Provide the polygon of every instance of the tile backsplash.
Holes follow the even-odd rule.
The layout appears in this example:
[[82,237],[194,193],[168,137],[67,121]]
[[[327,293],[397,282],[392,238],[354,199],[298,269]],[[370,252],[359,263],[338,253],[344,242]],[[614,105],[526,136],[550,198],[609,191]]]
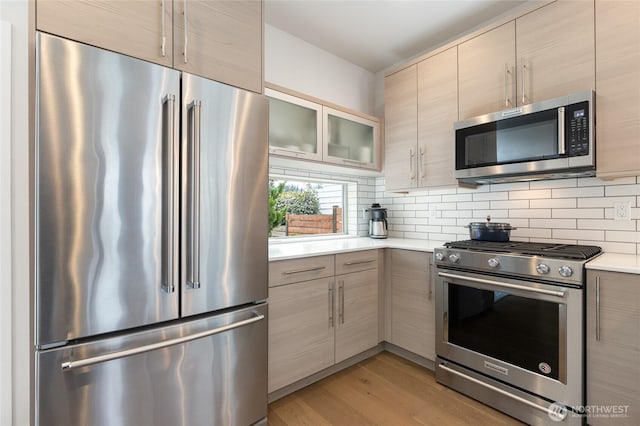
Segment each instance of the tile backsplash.
[[[630,177],[611,180],[601,180],[597,178],[579,178],[483,185],[474,189],[459,187],[429,189],[402,194],[385,191],[384,177],[375,179],[375,201],[388,209],[390,237],[425,239],[440,241],[464,240],[469,238],[468,229],[463,227],[471,222],[484,221],[489,214],[493,222],[507,222],[517,228],[511,232],[512,239],[523,241],[598,245],[608,252],[640,254],[640,177]],[[620,220],[614,218],[614,208],[630,213],[627,218]]]

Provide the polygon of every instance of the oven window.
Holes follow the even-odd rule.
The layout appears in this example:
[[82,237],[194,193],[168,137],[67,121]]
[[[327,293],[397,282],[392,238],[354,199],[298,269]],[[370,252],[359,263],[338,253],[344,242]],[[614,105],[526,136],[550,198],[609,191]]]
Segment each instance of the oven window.
[[559,379],[559,337],[560,305],[556,303],[527,298],[503,292],[484,290],[448,283],[449,312],[448,339],[450,343],[497,359],[554,379]]

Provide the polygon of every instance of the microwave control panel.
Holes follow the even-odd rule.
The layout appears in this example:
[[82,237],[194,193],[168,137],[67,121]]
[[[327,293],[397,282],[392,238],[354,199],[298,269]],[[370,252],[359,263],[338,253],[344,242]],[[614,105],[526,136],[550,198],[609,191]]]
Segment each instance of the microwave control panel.
[[571,157],[587,155],[589,154],[590,144],[590,139],[589,106],[588,102],[580,102],[582,103],[573,104],[567,107],[567,113],[568,134],[566,135],[568,144],[568,155]]

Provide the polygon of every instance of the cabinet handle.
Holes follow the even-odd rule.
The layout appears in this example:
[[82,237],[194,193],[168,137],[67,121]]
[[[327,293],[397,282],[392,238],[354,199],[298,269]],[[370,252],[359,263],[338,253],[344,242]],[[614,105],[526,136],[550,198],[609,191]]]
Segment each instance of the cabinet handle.
[[161,0],[161,22],[162,30],[161,47],[161,51],[162,57],[166,57],[166,32],[165,11],[165,0]]
[[183,50],[184,62],[186,65],[188,62],[187,50],[188,48],[188,23],[187,4],[188,0],[184,0],[183,2],[184,6],[184,12],[183,10],[184,20],[184,46]]
[[511,74],[511,70],[509,64],[505,62],[505,84],[504,82],[505,90],[505,107],[508,108],[511,106],[511,103],[509,95],[509,75]]
[[312,267],[299,269],[295,270],[284,271],[283,274],[288,275],[306,272],[321,270],[327,268],[324,266],[315,266],[317,267]]
[[362,260],[347,262],[344,263],[345,266],[350,266],[362,264],[375,262],[378,259],[369,259],[367,260]]
[[429,263],[428,268],[427,282],[428,286],[428,300],[432,300],[432,265],[433,264]]
[[523,106],[526,102],[526,98],[525,89],[526,88],[525,81],[526,65],[524,62],[524,58],[522,58],[522,70],[521,74],[522,88],[522,94],[521,103]]
[[596,275],[596,341],[600,341],[600,324],[601,320],[600,315],[600,277]]
[[339,313],[339,323],[344,325],[344,280],[341,280],[339,286],[339,296],[340,300]]
[[415,179],[416,175],[414,169],[414,164],[413,166],[414,161],[413,161],[415,154],[412,147],[409,150],[409,164],[410,178],[411,180]]
[[333,294],[334,294],[333,282],[329,283],[328,293],[329,303],[328,302],[329,308],[329,320],[328,327],[331,328],[334,326],[334,298]]
[[424,159],[425,152],[424,151],[424,146],[421,145],[419,148],[419,160],[418,165],[420,172],[420,177],[421,181],[424,180],[425,176]]

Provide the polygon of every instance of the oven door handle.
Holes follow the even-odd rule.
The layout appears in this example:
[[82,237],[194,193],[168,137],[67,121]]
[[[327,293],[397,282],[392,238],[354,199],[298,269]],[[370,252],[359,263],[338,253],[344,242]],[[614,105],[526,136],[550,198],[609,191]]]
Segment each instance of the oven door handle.
[[[551,409],[535,403],[519,396],[513,394],[487,383],[450,368],[443,364],[437,366],[448,373],[461,377],[500,394],[527,405],[533,408],[551,415]],[[553,411],[556,419],[563,420],[567,415],[562,413]]]
[[541,294],[554,296],[564,298],[565,296],[565,290],[552,290],[542,289],[530,287],[514,284],[504,283],[496,281],[465,276],[453,274],[451,274],[444,272],[439,272],[438,275],[440,277],[464,280],[477,283],[491,285],[510,289],[519,290]]

